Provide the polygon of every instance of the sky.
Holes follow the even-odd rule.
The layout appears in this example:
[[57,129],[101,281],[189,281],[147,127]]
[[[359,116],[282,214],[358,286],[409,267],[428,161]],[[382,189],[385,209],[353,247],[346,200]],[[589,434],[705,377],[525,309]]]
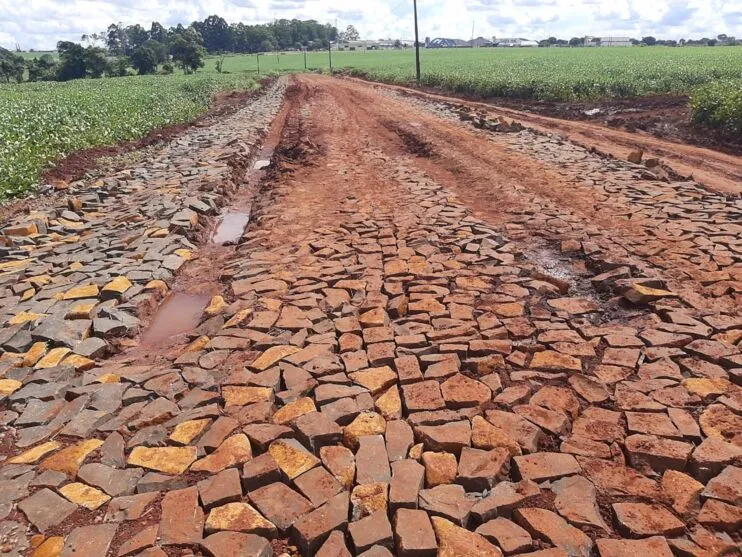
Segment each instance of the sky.
[[[364,39],[413,39],[412,0],[0,0],[0,45],[12,49],[18,44],[24,50],[53,49],[58,40],[80,40],[81,35],[104,31],[110,23],[119,22],[125,25],[139,23],[147,27],[155,20],[167,27],[217,14],[230,22],[263,23],[282,18],[314,19],[320,22],[336,24],[341,29],[353,24]],[[470,39],[473,27],[475,36],[517,37],[540,39],[552,36],[568,39],[573,36],[628,36],[638,38],[648,35],[669,39],[713,37],[721,33],[742,37],[742,0],[418,0],[421,36]]]

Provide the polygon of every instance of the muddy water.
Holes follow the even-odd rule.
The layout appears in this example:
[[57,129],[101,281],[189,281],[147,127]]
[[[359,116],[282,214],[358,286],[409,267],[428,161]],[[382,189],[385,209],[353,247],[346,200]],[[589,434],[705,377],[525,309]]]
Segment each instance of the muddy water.
[[213,244],[221,245],[238,242],[242,236],[246,227],[249,222],[250,216],[249,212],[245,211],[230,211],[224,214],[211,240]]
[[156,313],[149,328],[142,337],[142,344],[152,345],[160,343],[168,339],[193,330],[199,325],[202,315],[211,298],[208,294],[196,294],[174,293],[167,297]]

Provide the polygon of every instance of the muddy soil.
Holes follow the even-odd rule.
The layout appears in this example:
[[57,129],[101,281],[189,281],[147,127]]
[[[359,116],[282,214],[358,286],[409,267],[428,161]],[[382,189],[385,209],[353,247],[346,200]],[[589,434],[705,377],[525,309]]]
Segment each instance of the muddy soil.
[[681,95],[659,95],[648,97],[625,99],[609,99],[598,101],[570,102],[522,101],[503,98],[489,99],[485,101],[494,105],[556,118],[590,122],[633,133],[645,133],[668,141],[708,148],[732,155],[742,156],[742,137],[723,134],[717,130],[692,122],[688,96]]

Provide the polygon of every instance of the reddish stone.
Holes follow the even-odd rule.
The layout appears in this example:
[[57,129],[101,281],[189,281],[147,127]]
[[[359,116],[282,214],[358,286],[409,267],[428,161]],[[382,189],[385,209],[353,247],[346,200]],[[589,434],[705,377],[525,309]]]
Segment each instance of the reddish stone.
[[634,557],[638,556],[655,557],[673,557],[673,553],[664,537],[652,537],[641,540],[598,539],[596,543],[600,557]]
[[335,477],[331,474],[321,465],[295,478],[294,483],[304,496],[308,498],[311,503],[315,508],[322,505],[332,497],[342,491],[343,487]]
[[271,522],[281,531],[287,531],[296,520],[312,510],[314,506],[306,499],[283,483],[278,482],[250,491],[248,495],[250,502]]
[[550,453],[540,452],[533,454],[514,457],[515,466],[520,477],[524,479],[529,479],[538,482],[549,480],[554,480],[562,477],[581,473],[581,467],[572,455],[560,453]]
[[625,535],[642,537],[655,535],[672,536],[680,535],[685,529],[685,525],[666,509],[658,504],[633,503],[614,503],[613,507],[619,527]]
[[365,551],[376,545],[393,547],[393,539],[391,525],[385,511],[378,511],[370,515],[348,525],[348,530],[357,554],[358,553]]
[[423,480],[425,472],[425,468],[417,462],[409,459],[392,462],[392,479],[389,492],[389,504],[392,511],[401,508],[417,508],[419,491],[423,488]]
[[230,532],[225,531],[215,533],[204,539],[201,545],[212,557],[234,557],[238,555],[241,557],[273,557],[273,552],[269,541],[262,537],[256,535],[237,532]]
[[499,517],[483,524],[475,530],[477,533],[483,536],[490,541],[497,544],[505,554],[517,553],[521,553],[532,548],[533,544],[533,540],[531,536],[527,531],[511,521],[503,517]]
[[498,481],[507,478],[510,462],[510,454],[508,450],[502,447],[487,451],[464,447],[460,457],[456,482],[461,485],[469,492],[480,492],[491,489]]
[[295,522],[291,530],[291,536],[301,551],[305,554],[314,553],[322,544],[333,530],[339,529],[344,531],[347,527],[349,510],[349,497],[347,493],[340,493],[317,510],[305,515]]
[[580,530],[568,524],[563,518],[548,510],[537,508],[523,508],[515,511],[514,514],[516,521],[533,535],[545,540],[559,548],[564,549],[571,557],[590,557],[593,545],[592,540]]
[[345,541],[345,537],[342,531],[333,531],[325,542],[320,548],[315,555],[315,557],[352,557],[352,554],[348,550]]
[[395,513],[394,524],[394,532],[398,557],[435,557],[437,550],[437,541],[429,518],[426,512],[421,510],[400,509]]
[[204,526],[204,513],[198,502],[198,488],[194,486],[189,488],[167,492],[161,504],[162,512],[158,536],[162,545],[181,545],[196,544],[200,542]]
[[460,421],[437,426],[420,426],[415,428],[415,432],[420,442],[424,443],[426,449],[433,451],[451,452],[458,455],[461,451],[463,447],[470,446],[471,442],[471,427],[469,421]]
[[99,557],[107,554],[110,545],[118,528],[118,524],[102,524],[98,525],[91,525],[74,528],[67,537],[59,557]]

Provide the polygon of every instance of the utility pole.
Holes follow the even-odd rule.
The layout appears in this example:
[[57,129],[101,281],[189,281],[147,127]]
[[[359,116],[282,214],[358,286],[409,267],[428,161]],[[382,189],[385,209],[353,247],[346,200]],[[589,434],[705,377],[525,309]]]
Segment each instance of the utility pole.
[[332,75],[332,43],[333,42],[329,41],[328,51],[329,55],[329,63],[330,75]]
[[257,66],[257,73],[259,77],[260,75],[260,65],[259,58],[260,54],[258,53],[256,54]]
[[413,0],[414,12],[415,37],[416,59],[416,78],[418,85],[421,78],[420,55],[418,23],[417,4],[417,0]]
[[304,51],[304,65],[305,71],[307,68],[307,50],[305,46]]

